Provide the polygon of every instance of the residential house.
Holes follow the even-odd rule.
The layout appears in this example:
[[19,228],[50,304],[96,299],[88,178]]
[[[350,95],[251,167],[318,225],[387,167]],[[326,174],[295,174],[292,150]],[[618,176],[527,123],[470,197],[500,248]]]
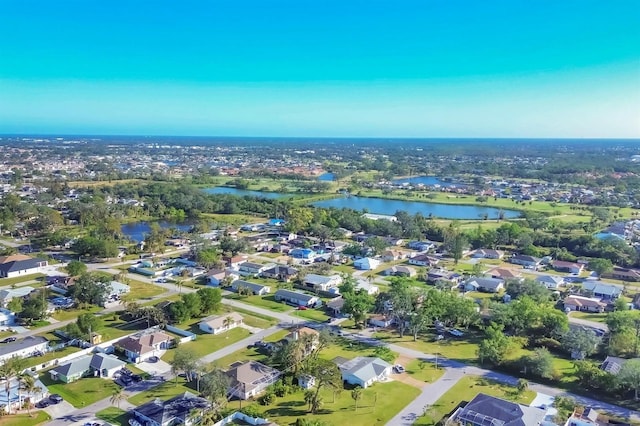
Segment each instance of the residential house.
[[123,368],[127,364],[114,356],[103,353],[94,353],[80,356],[57,366],[49,372],[53,381],[57,380],[66,383],[70,383],[83,377],[92,376],[107,378],[112,378],[114,374]]
[[296,327],[288,334],[283,338],[289,343],[294,342],[307,337],[307,344],[304,350],[305,356],[309,354],[318,347],[320,333],[312,328],[306,327]]
[[130,286],[120,282],[114,280],[110,282],[107,286],[107,292],[105,296],[107,300],[118,300],[121,296],[126,294],[130,292]]
[[392,317],[386,315],[380,314],[374,314],[376,315],[371,315],[368,319],[368,323],[372,326],[384,328],[390,327],[393,323],[394,322]]
[[536,269],[541,265],[541,260],[535,257],[527,255],[514,255],[509,260],[511,263],[520,265],[528,269]]
[[381,258],[384,262],[387,262],[401,260],[406,258],[407,257],[407,253],[400,250],[387,250],[382,253]]
[[235,411],[228,415],[213,425],[214,426],[241,425],[264,426],[278,426],[276,423],[272,422],[265,418],[258,418],[247,415],[240,411]]
[[289,282],[293,279],[298,275],[298,269],[285,265],[276,265],[271,268],[264,270],[261,275],[262,277],[276,279],[282,282]]
[[291,305],[296,306],[309,307],[320,306],[322,302],[317,296],[304,293],[299,291],[282,289],[278,289],[274,295],[275,300],[284,302]]
[[619,267],[614,267],[611,271],[603,274],[603,277],[616,279],[624,281],[628,281],[635,282],[640,281],[640,274],[637,270],[623,268]]
[[558,260],[554,260],[551,265],[553,269],[559,272],[568,272],[574,274],[579,274],[584,269],[584,264],[564,261]]
[[128,423],[132,426],[169,426],[178,425],[191,426],[199,423],[200,419],[198,416],[193,416],[193,412],[203,411],[207,410],[212,405],[205,399],[197,396],[189,392],[185,392],[165,401],[163,401],[157,398],[140,406],[136,407],[131,410],[131,418]]
[[153,356],[160,356],[163,350],[169,349],[172,345],[174,340],[171,336],[159,331],[150,333],[139,336],[129,336],[115,343],[114,346],[123,351],[125,356],[130,362],[137,363],[143,362]]
[[343,297],[339,296],[332,299],[326,303],[326,308],[333,317],[337,317],[341,315],[344,305],[345,301]]
[[239,265],[245,262],[247,258],[246,256],[237,255],[235,256],[225,256],[222,258],[226,265],[226,266],[236,270],[239,269]]
[[427,273],[427,277],[426,281],[429,283],[435,284],[442,281],[451,283],[452,284],[458,284],[462,281],[463,277],[462,275],[443,269],[437,269],[439,270],[432,269]]
[[14,357],[25,358],[33,356],[36,354],[42,354],[48,352],[49,348],[49,342],[46,338],[39,336],[28,336],[10,343],[0,345],[0,363],[6,360]]
[[408,248],[419,251],[426,251],[424,252],[431,250],[435,247],[435,243],[428,241],[410,241],[407,246]]
[[280,371],[256,361],[245,361],[247,362],[233,364],[231,368],[225,373],[230,380],[228,395],[244,400],[257,396],[269,386],[277,381],[281,375]]
[[411,267],[402,265],[397,265],[389,268],[383,271],[383,274],[387,276],[400,276],[413,277],[417,275],[417,273],[415,269]]
[[16,318],[16,314],[7,309],[4,308],[0,308],[0,326],[10,326],[15,324]]
[[235,280],[231,285],[231,289],[236,292],[242,289],[246,291],[250,291],[254,295],[258,295],[262,296],[271,292],[271,287],[264,285],[250,282],[242,280]]
[[6,307],[11,300],[15,298],[26,298],[30,294],[36,290],[34,287],[28,286],[24,286],[20,287],[12,288],[7,288],[0,290],[0,307]]
[[48,389],[37,376],[34,376],[35,382],[35,387],[41,389],[41,391],[29,394],[23,389],[22,382],[16,377],[9,380],[9,384],[3,381],[2,390],[0,393],[0,410],[7,412],[10,408],[14,414],[18,409],[23,409],[25,401],[35,404],[43,399],[48,398],[49,394]]
[[261,274],[265,270],[269,269],[273,265],[264,265],[252,262],[243,262],[238,266],[238,270],[241,276],[253,276],[255,277]]
[[618,423],[620,422],[610,423],[608,416],[603,416],[596,410],[590,407],[582,409],[576,409],[567,420],[564,426],[602,426],[615,425],[624,426],[629,424],[627,423]]
[[208,271],[207,270],[206,276],[207,284],[210,285],[215,286],[219,286],[227,276],[226,270],[222,269],[212,269]]
[[354,268],[358,269],[359,270],[373,270],[379,267],[380,263],[382,263],[378,260],[370,257],[363,257],[365,258],[357,259],[353,264]]
[[607,357],[600,366],[600,369],[604,371],[613,375],[618,374],[622,367],[628,360],[628,359],[621,358],[612,356],[607,356]]
[[536,277],[535,281],[549,289],[554,290],[564,285],[565,281],[563,277],[559,276],[551,275],[543,275]]
[[21,254],[14,254],[12,255],[0,257],[0,278],[10,278],[25,275],[34,274],[40,272],[41,268],[45,267],[49,264],[45,259],[33,258],[29,256]]
[[599,281],[585,281],[582,285],[582,289],[593,294],[594,297],[598,297],[602,299],[610,300],[617,299],[621,295],[622,291],[622,286],[611,284],[604,283]]
[[546,409],[542,409],[537,407],[531,407],[515,403],[481,393],[479,393],[469,402],[463,407],[457,408],[444,425],[462,424],[466,426],[485,426],[489,425],[512,426],[534,426],[544,424],[546,413]]
[[392,365],[381,359],[376,357],[356,357],[350,360],[345,359],[337,356],[334,360],[341,372],[343,381],[351,385],[366,388],[377,382],[386,380],[392,371]]
[[504,289],[504,280],[495,278],[475,277],[471,277],[464,283],[464,287],[465,291],[478,291],[490,293],[497,293]]
[[427,254],[422,254],[409,259],[408,262],[410,265],[428,267],[432,267],[437,265],[440,261],[438,258],[426,255]]
[[227,314],[206,318],[199,322],[199,328],[206,333],[214,334],[218,334],[239,326],[243,325],[243,316],[235,312],[232,312]]
[[306,287],[318,291],[328,292],[331,288],[335,288],[339,286],[342,282],[342,277],[338,275],[327,276],[315,274],[307,274],[304,278],[302,284]]
[[522,274],[519,272],[511,269],[505,268],[496,268],[491,270],[489,274],[493,278],[505,280],[509,279],[510,280],[523,280]]
[[296,259],[312,260],[317,254],[314,250],[307,248],[295,248],[289,252],[289,256],[290,256]]
[[374,285],[367,280],[363,279],[359,279],[356,281],[355,288],[356,290],[367,294],[373,296],[379,293],[379,287],[375,285]]
[[570,295],[563,300],[564,307],[565,311],[582,311],[600,313],[604,312],[605,306],[607,305],[599,300],[601,299],[584,297],[582,296]]
[[504,256],[504,252],[499,250],[489,249],[478,249],[473,252],[471,257],[475,258],[488,259],[502,259]]

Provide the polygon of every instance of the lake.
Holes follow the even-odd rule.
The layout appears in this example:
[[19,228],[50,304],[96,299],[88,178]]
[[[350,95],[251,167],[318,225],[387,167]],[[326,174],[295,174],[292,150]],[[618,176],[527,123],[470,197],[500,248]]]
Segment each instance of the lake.
[[318,178],[319,181],[335,181],[335,175],[332,173],[325,173],[321,175]]
[[234,187],[222,187],[205,188],[204,191],[209,194],[227,194],[239,196],[250,196],[255,197],[268,198],[273,199],[280,198],[288,194],[284,194],[275,192],[266,192],[250,190],[234,188]]
[[[446,219],[481,219],[485,213],[489,219],[497,219],[499,215],[500,209],[491,207],[476,206],[468,205],[455,205],[431,203],[373,198],[350,196],[320,201],[312,203],[313,206],[324,208],[349,208],[355,210],[365,210],[371,213],[390,215],[394,215],[397,211],[405,211],[411,214],[421,213],[425,217],[431,216]],[[518,217],[522,214],[518,211],[502,209],[505,219]]]
[[416,185],[420,184],[428,186],[434,186],[438,185],[442,187],[453,187],[451,186],[459,187],[463,187],[467,185],[448,181],[444,181],[437,177],[433,176],[415,176],[415,177],[393,180],[392,183],[397,184],[405,184]]
[[125,236],[129,237],[132,241],[139,242],[144,240],[146,234],[150,232],[151,228],[151,223],[157,223],[162,228],[175,228],[184,231],[189,231],[193,225],[193,222],[188,220],[180,223],[163,220],[159,221],[153,222],[134,222],[122,225],[121,227],[121,231]]

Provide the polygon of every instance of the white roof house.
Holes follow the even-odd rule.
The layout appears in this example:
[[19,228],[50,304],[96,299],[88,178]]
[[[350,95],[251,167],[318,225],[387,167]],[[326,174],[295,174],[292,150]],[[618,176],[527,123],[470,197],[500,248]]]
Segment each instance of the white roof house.
[[358,357],[348,360],[339,357],[333,360],[338,366],[342,374],[343,380],[352,385],[357,385],[366,388],[376,382],[384,380],[388,377],[392,369],[392,365],[381,359],[376,357]]
[[363,270],[372,270],[378,268],[381,262],[379,260],[368,257],[365,257],[354,261],[353,265],[356,269]]

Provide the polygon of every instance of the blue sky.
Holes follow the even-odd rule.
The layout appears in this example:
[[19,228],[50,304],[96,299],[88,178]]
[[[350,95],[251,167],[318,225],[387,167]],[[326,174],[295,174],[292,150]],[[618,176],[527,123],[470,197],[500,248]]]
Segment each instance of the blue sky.
[[3,0],[0,16],[0,133],[53,133],[286,136],[462,137],[640,137],[640,1],[520,0],[497,1],[427,0],[414,1],[342,0],[115,1],[101,2],[73,1]]

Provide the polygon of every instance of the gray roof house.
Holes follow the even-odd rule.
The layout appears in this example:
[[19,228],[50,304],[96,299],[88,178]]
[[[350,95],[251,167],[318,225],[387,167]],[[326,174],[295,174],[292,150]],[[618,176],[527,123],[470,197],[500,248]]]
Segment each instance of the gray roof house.
[[307,307],[314,306],[321,302],[317,296],[308,294],[298,291],[289,290],[283,289],[278,289],[274,295],[275,301],[283,301],[288,304],[296,306],[305,306]]
[[48,351],[48,347],[49,341],[45,338],[41,336],[29,336],[11,343],[0,345],[0,363],[5,360],[12,357],[19,357],[24,358],[32,356],[37,352],[41,352],[43,353]]
[[233,364],[229,370],[224,373],[230,380],[229,395],[235,396],[241,399],[246,400],[259,394],[270,385],[277,381],[281,375],[280,371],[256,361],[247,361],[243,363],[240,362]]
[[603,362],[600,367],[600,369],[606,372],[614,375],[618,374],[623,365],[626,363],[627,359],[612,356],[608,356]]
[[545,420],[546,410],[540,408],[521,405],[481,393],[479,393],[469,402],[462,408],[458,408],[448,420],[446,425],[461,424],[472,426],[492,426],[496,425],[505,426],[530,426],[541,425]]
[[113,374],[123,368],[127,364],[114,356],[102,353],[93,353],[95,354],[83,355],[59,365],[49,372],[53,380],[59,380],[68,383],[79,379],[83,377],[91,375],[108,378],[113,377]]
[[32,257],[20,254],[15,254],[13,255],[0,257],[0,278],[14,277],[17,276],[31,274],[38,272],[40,267],[47,266],[48,262],[46,260]]
[[598,281],[584,281],[581,287],[585,290],[592,292],[595,297],[599,297],[605,299],[613,299],[617,298],[621,295],[622,291],[621,286],[610,284],[605,283]]
[[262,295],[267,294],[271,292],[271,287],[269,286],[242,280],[235,280],[231,285],[232,290],[236,291],[236,292],[240,289],[246,289],[250,291],[255,295]]
[[194,410],[205,410],[211,405],[208,401],[189,392],[185,392],[166,401],[156,399],[131,410],[132,417],[138,421],[141,425],[158,426],[165,426],[181,424],[188,426],[198,423],[200,419],[191,417]]
[[496,293],[503,289],[504,289],[504,280],[495,278],[475,277],[471,277],[464,283],[465,290],[470,291],[480,291],[492,293]]
[[35,288],[30,286],[21,286],[23,287],[11,288],[7,288],[0,291],[0,306],[6,307],[9,302],[13,299],[18,297],[22,298],[27,296],[35,290]]
[[336,357],[333,361],[336,363],[341,372],[343,380],[352,385],[357,385],[366,388],[376,382],[384,380],[391,374],[392,365],[381,359],[376,357],[357,357],[350,360],[340,357]]
[[536,277],[535,281],[549,289],[555,289],[565,284],[564,278],[562,276],[548,275],[544,275]]
[[303,284],[307,287],[315,290],[322,291],[329,291],[329,289],[339,286],[342,282],[342,279],[340,275],[333,275],[329,276],[314,274],[307,274],[303,280]]

